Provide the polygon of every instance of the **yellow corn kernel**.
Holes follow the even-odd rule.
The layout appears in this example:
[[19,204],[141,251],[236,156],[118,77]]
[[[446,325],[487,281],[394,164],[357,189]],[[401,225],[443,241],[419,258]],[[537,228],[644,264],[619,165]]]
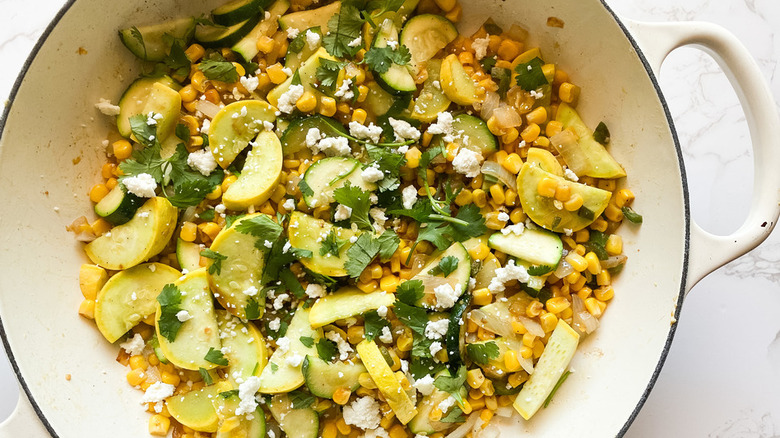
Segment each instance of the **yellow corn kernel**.
[[302,112],[306,113],[311,112],[315,110],[317,106],[317,99],[313,92],[309,91],[305,91],[301,96],[296,102],[296,107]]
[[[179,91],[182,101],[186,103],[194,101],[197,97],[197,92],[192,85],[188,84],[180,89]],[[191,128],[191,132],[195,132],[192,130]]]
[[198,92],[203,93],[206,89],[206,87],[208,80],[203,72],[199,70],[193,70],[192,77],[191,75],[190,82],[191,84]]
[[535,300],[528,304],[525,310],[526,316],[533,318],[539,316],[544,306],[539,300]]
[[412,349],[413,339],[411,335],[405,332],[397,338],[396,345],[399,351],[409,351]]
[[182,226],[180,233],[180,238],[187,242],[192,242],[195,240],[197,233],[197,225],[192,222],[185,221]]
[[558,319],[553,313],[547,313],[540,315],[540,324],[545,333],[549,333],[553,331],[557,325]]
[[602,309],[599,305],[599,300],[595,298],[591,297],[585,300],[584,303],[587,311],[591,314],[596,317],[601,317],[603,313]]
[[88,319],[94,319],[95,300],[86,299],[81,302],[79,308],[78,313],[82,316]]
[[359,384],[363,387],[367,389],[376,389],[377,387],[373,380],[367,372],[365,373],[361,373],[358,378]]
[[489,410],[494,411],[498,408],[498,398],[494,395],[495,396],[485,397],[485,408]]
[[623,247],[622,236],[615,234],[610,234],[605,245],[605,249],[609,255],[620,255],[623,251]]
[[204,234],[213,240],[221,230],[221,227],[217,224],[213,222],[207,222],[198,225],[198,229]]
[[600,217],[599,216],[589,227],[590,229],[602,232],[606,232],[608,225],[609,225],[607,221]]
[[115,157],[119,160],[123,160],[130,157],[133,151],[133,147],[129,141],[124,139],[120,139],[112,143],[112,149]]
[[458,194],[455,199],[455,203],[459,206],[464,206],[472,203],[473,197],[471,190],[467,189],[462,189]]
[[522,131],[520,135],[525,142],[528,143],[534,142],[539,137],[541,130],[539,125],[535,123],[531,123]]
[[533,357],[533,350],[532,348],[527,346],[523,346],[520,351],[520,355],[525,359],[529,359]]
[[[543,352],[545,347],[544,343],[541,340],[537,339],[533,347],[533,354],[534,358],[539,358]],[[570,307],[563,312],[568,312],[571,315],[572,311]]]
[[343,435],[348,435],[351,433],[352,429],[351,425],[346,424],[345,420],[343,418],[339,418],[336,423],[337,428],[339,432]]
[[589,287],[586,286],[576,292],[576,295],[581,298],[580,299],[584,300],[588,298],[591,295],[592,291]]
[[480,368],[476,368],[468,371],[467,374],[467,382],[470,387],[476,389],[481,387],[485,380],[485,376]]
[[539,147],[545,148],[549,148],[550,146],[550,142],[549,138],[540,135],[540,136],[536,138],[537,139],[533,141],[533,145]]
[[351,121],[356,122],[362,124],[364,124],[367,118],[367,113],[364,109],[358,108],[359,109],[355,109],[352,115]]
[[322,438],[337,438],[339,432],[335,421],[327,421],[324,425],[321,434]]
[[223,193],[227,191],[230,186],[231,185],[237,180],[237,176],[232,174],[224,177],[221,187]]
[[132,370],[140,369],[144,371],[148,368],[149,365],[146,359],[141,355],[136,355],[129,358],[129,365]]
[[374,280],[371,281],[367,283],[358,283],[357,285],[358,289],[359,289],[365,293],[370,293],[375,291],[378,287],[378,283]]
[[400,424],[394,424],[388,431],[390,438],[408,438],[409,436],[408,432],[406,431],[405,427]]
[[162,373],[161,374],[161,382],[175,386],[176,386],[181,382],[181,378],[177,374],[173,373],[164,372]]
[[[507,129],[506,133],[501,137],[501,141],[505,144],[510,144],[514,142],[518,139],[519,135],[519,131],[514,127]],[[486,80],[482,82],[486,82],[489,81],[490,84],[496,84],[490,80]],[[498,88],[496,86],[491,88]],[[491,89],[490,91],[496,91]]]
[[484,329],[485,328],[479,327],[477,333],[477,337],[481,340],[491,340],[495,338],[495,333],[489,331]]
[[608,286],[606,287],[602,287],[594,290],[594,296],[601,301],[608,301],[614,297],[614,289]]
[[343,387],[339,387],[334,391],[333,396],[333,400],[335,403],[343,406],[348,402],[351,394],[351,391],[347,388]]
[[477,410],[483,409],[485,405],[484,396],[484,395],[481,391],[477,390],[475,392],[479,394],[479,397],[469,398],[468,400],[472,411]]
[[159,414],[155,414],[150,418],[149,423],[148,430],[150,435],[159,436],[167,436],[170,426],[170,419],[164,416]]
[[569,286],[571,291],[576,292],[577,292],[584,287],[587,280],[586,276],[581,276],[575,283],[571,283]]
[[611,275],[609,271],[605,269],[604,269],[596,275],[597,284],[600,286],[609,286],[611,283]]
[[601,189],[613,192],[616,190],[616,181],[613,179],[599,179],[597,184],[596,186]]
[[483,260],[488,256],[490,252],[490,248],[484,243],[480,243],[473,247],[468,251],[470,256],[474,260]]
[[493,184],[489,189],[491,197],[497,204],[504,204],[506,197],[503,189],[500,184]]
[[600,262],[598,257],[595,253],[591,251],[585,255],[585,259],[588,264],[588,268],[587,268],[590,273],[594,275],[598,274],[602,270]]
[[256,42],[256,47],[261,53],[267,54],[273,51],[275,43],[274,39],[266,35],[262,35]]
[[449,20],[454,23],[458,23],[461,20],[462,16],[462,9],[461,5],[456,3],[452,10],[451,10],[445,14],[445,18]]
[[378,279],[382,278],[383,272],[383,271],[381,266],[377,264],[371,266],[371,278],[374,279]]
[[201,59],[205,55],[205,51],[204,47],[199,44],[191,44],[185,51],[185,56],[191,61],[189,62],[195,63]]
[[517,352],[512,350],[508,350],[504,355],[504,364],[507,370],[511,372],[515,371],[519,371],[521,368],[518,357]]
[[210,102],[216,104],[214,105],[219,105],[221,102],[221,98],[219,92],[219,91],[214,88],[208,88],[204,93],[205,99]]
[[337,104],[337,112],[344,114],[349,114],[351,110],[351,108],[349,104],[345,102],[344,102]]
[[[465,51],[458,54],[458,59],[462,65],[472,65],[474,62],[474,55],[470,52]],[[452,3],[453,3],[454,6],[454,0]]]
[[557,200],[561,202],[567,202],[571,197],[571,187],[567,184],[560,184],[556,189],[554,197]]
[[571,306],[571,302],[564,297],[554,297],[547,300],[545,305],[548,312],[555,314],[559,313],[570,306]]
[[145,381],[146,375],[143,369],[135,369],[127,373],[126,378],[129,384],[134,387],[139,386]]
[[580,93],[580,87],[577,86],[568,82],[565,82],[560,85],[559,90],[559,96],[560,100],[566,103],[572,103],[576,101]]
[[457,0],[434,0],[435,4],[441,9],[445,12],[448,12],[452,10],[455,6],[457,2]]
[[400,283],[399,278],[394,275],[389,275],[387,276],[383,276],[380,281],[380,289],[383,291],[394,293],[396,292],[396,289]]
[[489,289],[485,288],[474,290],[473,295],[473,301],[475,305],[483,306],[492,303],[493,296]]
[[450,162],[454,160],[459,150],[459,145],[453,142],[451,142],[446,145],[445,150],[445,155],[446,159]]
[[488,409],[483,409],[480,413],[480,418],[483,422],[484,423],[483,427],[490,422],[494,415],[494,412]]
[[407,150],[405,155],[406,161],[406,167],[413,169],[418,168],[421,156],[421,151],[416,147],[412,147]]
[[545,129],[545,134],[548,138],[556,135],[563,130],[563,126],[561,122],[554,120],[550,120],[552,121],[547,122]]
[[[474,407],[474,403],[478,400],[483,399],[484,395],[479,388],[481,387],[484,382],[484,378],[480,380],[479,385],[468,391],[468,398],[472,401],[472,407]],[[485,404],[481,404],[476,408],[478,409],[482,408]],[[481,373],[481,369],[479,369]]]
[[536,123],[534,124],[540,125],[544,124],[547,120],[548,114],[546,109],[544,106],[540,106],[530,112],[526,115],[526,119],[529,124]]
[[482,208],[486,206],[487,204],[487,195],[485,191],[481,189],[477,189],[472,192],[473,199],[473,203],[478,206],[476,207]]
[[622,210],[612,203],[610,203],[604,211],[604,215],[609,220],[613,222],[618,222],[622,221],[624,216]]
[[507,131],[499,126],[498,121],[495,117],[496,116],[492,116],[488,119],[487,124],[488,128],[491,132],[492,133],[497,136],[501,136],[506,135]]
[[525,326],[521,322],[517,320],[514,320],[510,322],[514,333],[520,335],[527,333],[527,330]]
[[521,44],[515,41],[508,39],[504,39],[500,44],[498,48],[497,53],[498,57],[503,60],[510,61],[514,60],[520,53],[522,48]]
[[510,213],[510,221],[515,224],[522,222],[524,222],[526,218],[526,216],[522,209],[518,207],[518,208],[513,209]]
[[496,211],[485,214],[485,223],[486,227],[492,230],[498,230],[502,229],[506,225],[506,221],[501,221],[498,217],[500,213]]
[[103,235],[111,229],[111,224],[106,221],[106,220],[102,218],[97,218],[91,225],[92,232],[96,235],[99,236]]
[[584,243],[588,241],[590,236],[590,233],[587,228],[585,228],[574,233],[574,238],[575,242],[580,243]]
[[369,91],[368,87],[364,85],[360,85],[358,88],[358,93],[357,102],[363,102],[367,99]]
[[481,174],[474,178],[473,178],[470,184],[471,189],[476,189],[481,188],[483,184],[484,178],[482,174]]
[[532,347],[537,337],[529,332],[528,332],[522,335],[522,344],[528,347]]
[[558,181],[552,178],[546,177],[539,181],[537,188],[537,192],[542,196],[551,198],[555,196],[558,186]]
[[510,374],[508,378],[508,382],[514,389],[523,383],[528,380],[528,374],[524,372],[519,372],[511,374]]
[[622,208],[622,207],[630,204],[635,198],[635,196],[631,190],[627,189],[620,189],[615,196],[615,203],[618,208]]
[[513,174],[518,174],[523,164],[521,157],[516,153],[510,153],[501,163],[502,167],[503,167],[508,171]]
[[232,62],[232,64],[236,70],[237,74],[238,72],[239,77],[244,76],[245,76],[246,72],[246,71],[243,66],[239,63],[235,62]]
[[573,251],[568,253],[565,259],[577,272],[581,272],[585,271],[588,267],[588,263],[586,259],[580,255]]
[[266,72],[268,75],[271,82],[278,85],[286,81],[288,77],[286,73],[284,72],[282,64],[278,62],[266,68]]
[[320,99],[320,104],[319,113],[324,116],[328,117],[332,117],[336,112],[336,105],[337,107],[336,101],[333,97],[325,96]]
[[429,420],[434,421],[438,421],[442,418],[443,414],[443,413],[438,407],[434,407],[429,413]]

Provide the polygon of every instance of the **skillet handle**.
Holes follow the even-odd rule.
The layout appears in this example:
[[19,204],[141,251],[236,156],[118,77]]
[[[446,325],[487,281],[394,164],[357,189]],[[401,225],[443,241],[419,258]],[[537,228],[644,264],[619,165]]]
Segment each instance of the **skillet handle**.
[[757,64],[742,43],[727,30],[714,24],[701,22],[651,23],[623,20],[637,41],[657,77],[664,59],[675,49],[685,46],[693,46],[711,55],[722,68],[735,90],[745,114],[751,138],[754,158],[754,189],[749,213],[743,225],[731,235],[725,236],[714,235],[702,229],[695,221],[691,219],[690,248],[686,292],[709,273],[753,249],[767,238],[776,224],[780,209],[780,120],[771,91]]
[[0,438],[17,438],[21,437],[38,438],[50,438],[51,436],[41,422],[24,392],[20,388],[18,401],[17,405],[10,417],[0,424]]

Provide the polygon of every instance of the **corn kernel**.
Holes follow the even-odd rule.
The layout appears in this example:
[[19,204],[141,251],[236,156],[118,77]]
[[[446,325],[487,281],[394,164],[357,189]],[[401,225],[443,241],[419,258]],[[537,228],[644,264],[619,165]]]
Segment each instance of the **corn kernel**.
[[454,23],[458,23],[461,20],[462,16],[462,9],[461,5],[456,3],[452,10],[451,10],[445,14],[445,18],[449,20]]
[[523,335],[528,332],[527,331],[526,327],[521,322],[517,320],[514,320],[510,322],[514,333],[519,335]]
[[481,189],[477,189],[472,192],[473,200],[473,202],[477,207],[482,208],[486,206],[487,204],[487,195],[485,191]]
[[380,289],[387,292],[395,293],[396,289],[400,283],[399,278],[393,275],[385,276],[380,280]]
[[540,125],[544,124],[547,120],[548,114],[546,108],[543,106],[539,106],[527,114],[526,117],[527,122],[530,124],[534,123],[535,124]]
[[504,39],[500,44],[498,48],[497,53],[498,57],[503,60],[509,61],[513,60],[519,55],[522,48],[519,42],[508,39]]
[[529,359],[533,357],[533,350],[532,348],[527,346],[523,346],[520,351],[520,355],[525,359]]
[[477,333],[477,337],[481,340],[491,340],[495,338],[495,333],[488,331],[481,327],[479,327]]
[[339,432],[335,421],[327,421],[324,425],[321,434],[322,438],[337,438]]
[[106,270],[96,265],[84,264],[80,266],[79,275],[79,283],[81,292],[84,298],[90,300],[95,300],[99,291],[108,280],[108,275]]
[[484,306],[489,304],[492,302],[493,296],[489,289],[485,288],[474,290],[473,295],[473,301],[475,305]]
[[597,185],[596,185],[598,188],[612,192],[614,192],[616,188],[616,181],[613,179],[599,179]]
[[274,39],[266,35],[262,35],[256,42],[256,47],[261,53],[267,54],[273,51],[275,43]]
[[558,186],[558,181],[552,178],[546,177],[540,180],[537,186],[537,191],[541,196],[551,198],[555,196]]
[[127,373],[126,378],[129,384],[134,387],[141,385],[146,379],[146,375],[143,369],[135,369]]
[[512,153],[507,156],[507,158],[501,162],[502,166],[508,171],[513,174],[518,174],[523,164],[521,157],[516,153]]
[[180,238],[187,242],[192,242],[195,240],[197,233],[197,225],[192,222],[185,221],[182,226],[180,233]]
[[479,368],[468,370],[467,375],[467,382],[470,387],[475,389],[480,388],[483,383],[484,383],[485,377],[481,369]]
[[585,255],[585,259],[588,265],[588,271],[594,275],[598,274],[602,270],[600,262],[598,257],[595,253],[591,251]]
[[195,63],[201,59],[205,55],[205,51],[204,47],[199,44],[191,44],[185,51],[185,56],[191,61],[189,62]]
[[285,74],[282,64],[278,62],[266,68],[266,72],[271,82],[277,85],[282,83],[286,81],[288,77],[286,73]]
[[480,413],[480,418],[483,422],[485,425],[490,422],[494,415],[494,412],[488,409],[483,409]]
[[569,252],[565,258],[565,259],[577,272],[581,272],[585,271],[588,267],[588,263],[586,259],[575,252]]
[[584,303],[586,309],[589,313],[598,318],[598,317],[602,316],[602,310],[598,303],[600,303],[598,299],[591,297],[585,300]]
[[526,217],[526,216],[522,209],[518,207],[518,208],[513,209],[510,213],[510,221],[515,224],[520,223],[525,221]]
[[150,435],[159,436],[167,436],[170,426],[170,419],[164,416],[159,414],[155,414],[150,418],[149,423],[148,430]]
[[546,300],[546,307],[547,311],[554,314],[558,314],[566,308],[567,308],[572,304],[569,300],[564,297],[554,297]]
[[611,234],[608,238],[605,247],[606,250],[609,255],[620,255],[623,251],[623,247],[622,236],[615,234]]
[[399,336],[396,342],[396,346],[399,351],[409,351],[412,349],[413,339],[411,335],[405,332],[400,336]]
[[343,387],[339,387],[334,391],[333,396],[333,401],[338,404],[343,406],[348,402],[351,394],[351,391],[347,388]]
[[521,368],[520,361],[519,363],[517,352],[512,350],[508,350],[504,355],[504,365],[507,370],[511,372],[520,370]]
[[336,423],[337,428],[340,433],[344,435],[348,435],[352,432],[352,428],[350,425],[346,424],[345,420],[343,418],[339,418]]
[[455,199],[455,203],[459,206],[464,206],[472,203],[473,197],[471,190],[467,189],[462,189],[458,194]]
[[360,124],[364,124],[367,118],[367,113],[364,109],[358,108],[359,109],[355,109],[352,115],[351,121],[356,122]]
[[531,143],[535,141],[539,137],[541,130],[539,125],[535,123],[531,123],[521,132],[521,136],[523,140],[527,143]]
[[302,112],[306,113],[311,112],[315,110],[317,106],[317,99],[315,95],[310,91],[306,91],[296,102],[296,107]]
[[535,300],[528,304],[525,310],[526,316],[533,318],[539,316],[544,306],[539,300]]
[[[514,142],[518,139],[519,135],[519,131],[514,127],[507,129],[506,135],[505,133],[501,138],[501,141],[505,144],[510,144]],[[490,83],[494,83],[491,80]],[[492,90],[490,91],[494,91],[496,90]]]
[[485,214],[485,223],[486,227],[492,230],[499,230],[505,227],[506,222],[498,219],[500,213],[496,211]]
[[487,245],[483,243],[479,243],[479,244],[473,247],[468,251],[470,256],[474,260],[483,260],[490,254],[490,249]]
[[540,315],[540,324],[545,333],[549,333],[553,331],[557,325],[558,319],[553,313],[547,313]]
[[[474,55],[470,52],[465,51],[458,54],[458,59],[462,65],[470,65],[474,63]],[[448,1],[452,1],[453,7],[455,2],[452,0],[446,0]]]
[[613,222],[618,222],[622,221],[624,216],[622,210],[612,203],[610,203],[604,211],[604,215],[609,220]]
[[599,217],[588,227],[590,228],[597,231],[604,232],[607,230],[608,225],[607,221],[600,217]]
[[566,103],[572,103],[576,101],[579,96],[580,92],[580,88],[577,86],[568,82],[565,82],[560,85],[559,90],[559,96],[560,100]]
[[400,424],[394,424],[388,431],[390,438],[407,438],[410,436],[409,435],[406,430],[405,427]]
[[561,122],[554,120],[550,120],[552,121],[547,122],[545,129],[545,134],[548,138],[556,135],[563,130],[563,126]]
[[327,96],[323,96],[320,100],[320,106],[318,110],[321,115],[328,117],[332,117],[336,112],[336,101],[334,98]]
[[129,365],[132,370],[140,369],[144,371],[148,368],[149,365],[146,359],[141,355],[130,356]]
[[[542,354],[544,350],[545,346],[542,342],[542,341],[537,339],[533,347],[533,354],[534,358],[539,358]],[[565,309],[565,313],[566,311],[570,313],[572,312],[571,308]]]
[[112,144],[112,148],[114,156],[119,160],[123,160],[128,158],[132,155],[133,149],[131,144],[128,140],[122,139],[116,141]]
[[500,184],[493,184],[490,188],[490,194],[492,199],[498,204],[504,204],[506,199],[504,191]]
[[420,150],[416,147],[411,147],[406,151],[405,157],[407,161],[406,166],[411,169],[415,169],[419,166],[419,162],[422,154]]
[[446,159],[450,162],[454,160],[459,150],[459,146],[457,143],[451,142],[446,145],[445,150],[445,155]]
[[508,378],[508,382],[514,389],[523,383],[528,380],[528,374],[524,372],[519,372],[511,374],[510,374]]
[[620,189],[615,196],[615,203],[618,208],[621,208],[625,206],[630,204],[635,198],[635,196],[631,190],[627,189]]
[[367,373],[361,373],[358,378],[359,384],[363,387],[367,389],[377,389],[377,386],[373,380],[370,376],[370,374],[366,372]]
[[492,116],[488,119],[487,124],[488,128],[491,132],[492,133],[497,136],[502,136],[506,134],[507,132],[505,129],[500,127],[498,121],[495,116]]
[[571,187],[567,184],[559,184],[556,190],[554,195],[555,199],[561,202],[567,202],[571,197]]
[[602,287],[594,290],[594,296],[599,300],[604,302],[608,301],[614,297],[614,289],[608,286],[606,287]]

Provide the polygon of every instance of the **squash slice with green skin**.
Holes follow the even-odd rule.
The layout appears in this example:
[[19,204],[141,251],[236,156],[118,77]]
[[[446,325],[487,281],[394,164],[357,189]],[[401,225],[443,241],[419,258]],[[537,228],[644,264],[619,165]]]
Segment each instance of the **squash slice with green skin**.
[[395,298],[394,294],[381,291],[367,294],[355,287],[347,286],[329,295],[318,299],[311,308],[309,316],[309,322],[313,328],[321,327],[341,319],[345,319],[353,316],[360,315],[383,306],[388,307],[394,306]]
[[317,438],[319,430],[319,418],[317,412],[310,407],[300,407],[296,409],[287,393],[273,396],[269,404],[269,409],[272,415],[285,433],[287,437],[293,438]]
[[145,114],[144,110],[150,100],[152,91],[155,83],[160,83],[172,89],[177,90],[180,86],[170,77],[166,75],[159,77],[142,77],[131,83],[123,94],[119,101],[120,112],[116,120],[118,130],[121,135],[129,139],[132,133],[129,119],[134,116],[140,114]]
[[303,32],[310,28],[319,26],[325,34],[328,29],[328,22],[333,15],[339,13],[341,6],[341,1],[336,1],[330,4],[319,8],[296,12],[288,13],[279,18],[279,24],[282,30],[286,30],[291,28]]
[[407,424],[417,415],[417,411],[408,394],[404,390],[390,367],[385,360],[377,344],[373,341],[364,340],[355,347],[369,374],[379,390],[383,395],[398,419],[403,424]]
[[352,392],[356,390],[360,387],[359,378],[360,374],[367,372],[365,367],[359,361],[351,362],[337,362],[333,363],[327,362],[317,357],[308,355],[303,364],[302,371],[307,387],[312,394],[319,397],[331,399],[336,390],[340,388],[345,388]]
[[[344,265],[348,258],[346,254],[352,244],[349,239],[360,234],[351,230],[335,226],[323,220],[312,217],[299,212],[293,212],[290,218],[288,229],[289,241],[293,247],[312,251],[312,258],[301,258],[300,262],[308,269],[319,274],[335,277],[342,277],[348,275]],[[317,240],[328,235],[334,229],[337,237],[345,243],[340,249],[338,257],[331,254],[320,255],[321,244]]]
[[[415,305],[427,308],[433,308],[437,305],[434,289],[444,284],[448,284],[456,291],[459,285],[461,293],[467,291],[471,270],[471,258],[462,243],[456,242],[448,248],[429,261],[411,280],[417,280],[421,281],[424,287],[424,295]],[[455,257],[458,261],[456,269],[444,278],[444,273],[432,274],[431,271],[437,268],[441,261],[446,257]]]
[[276,119],[275,111],[268,103],[258,100],[245,100],[232,103],[224,107],[215,115],[209,127],[209,144],[217,164],[224,169],[228,168],[236,158],[260,132],[265,130],[265,122],[273,123]]
[[209,258],[209,282],[219,303],[232,314],[243,319],[247,319],[247,306],[254,301],[257,305],[258,316],[252,315],[254,319],[262,317],[265,305],[265,298],[258,292],[264,287],[261,280],[265,262],[265,255],[257,246],[257,240],[255,236],[238,231],[237,225],[254,218],[267,215],[258,213],[244,216],[233,223],[230,228],[223,229],[216,237],[209,248],[226,259],[219,261],[220,269],[211,269],[212,265],[218,262]]
[[584,163],[584,168],[579,172],[580,176],[588,176],[596,178],[614,179],[625,177],[626,173],[622,166],[612,157],[603,145],[599,143],[594,139],[593,133],[587,126],[576,111],[570,106],[562,102],[559,106],[556,115],[556,120],[562,124],[564,129],[569,129],[575,133],[578,138],[577,143],[579,147],[578,161]]
[[442,60],[440,76],[440,84],[445,95],[451,100],[460,105],[469,106],[482,101],[477,95],[477,89],[476,85],[469,75],[465,71],[463,66],[458,59],[456,55],[452,54]]
[[[287,349],[279,348],[274,352],[260,375],[260,385],[259,392],[269,394],[276,394],[289,392],[303,385],[305,380],[301,370],[303,362],[307,355],[317,355],[316,344],[323,336],[321,329],[313,329],[309,323],[309,309],[304,308],[302,303],[295,312],[287,330],[285,337],[290,342]],[[313,342],[308,347],[299,339],[303,338],[311,338]],[[288,359],[300,359],[296,366],[290,363],[296,360],[288,361]]]
[[181,294],[181,301],[179,308],[188,313],[189,319],[182,322],[175,339],[171,340],[162,335],[160,327],[162,310],[158,301],[155,322],[155,327],[161,351],[170,362],[179,367],[190,370],[198,370],[199,368],[210,369],[217,367],[214,363],[207,361],[205,357],[210,349],[220,350],[222,346],[219,335],[219,330],[212,298],[205,269],[201,269],[189,273],[180,279],[173,283]]
[[[537,164],[526,162],[522,167],[517,179],[518,194],[523,210],[534,223],[548,230],[560,233],[566,230],[577,231],[586,227],[595,221],[607,207],[611,196],[611,192],[583,184],[570,181],[542,169]],[[564,209],[558,209],[554,204],[554,198],[542,197],[538,192],[538,184],[545,178],[550,178],[571,188],[571,194],[581,196],[584,202],[581,210],[571,212]]]
[[201,268],[200,262],[201,258],[200,254],[202,250],[201,245],[193,242],[188,242],[179,238],[177,241],[177,246],[176,250],[177,260],[181,269],[185,269],[188,271],[192,271]]
[[[316,83],[316,72],[320,65],[320,58],[334,61],[337,59],[327,53],[326,49],[322,47],[302,63],[297,72],[305,91],[309,91],[315,94],[318,98],[324,95],[312,85]],[[268,93],[267,98],[270,104],[278,107],[278,102],[280,97],[289,90],[292,84],[293,77],[289,77],[286,81],[274,88]],[[324,28],[327,33],[327,26]]]
[[126,223],[115,227],[85,246],[85,251],[88,257],[96,264],[104,268],[112,270],[123,270],[137,265],[156,255],[165,248],[176,228],[178,211],[166,198],[156,197],[148,200],[138,209],[132,219]]
[[153,85],[147,102],[141,114],[148,116],[152,113],[161,115],[161,118],[157,119],[158,116],[154,117],[157,121],[156,125],[157,139],[164,140],[169,138],[174,131],[175,127],[178,122],[181,109],[181,95],[175,90],[161,82],[156,82]]
[[233,386],[237,388],[240,382],[245,381],[249,376],[258,376],[267,363],[268,357],[264,338],[254,324],[244,322],[240,319],[223,310],[216,310],[217,318],[222,344],[225,349],[224,356],[228,361],[228,366],[226,374]]
[[159,263],[148,263],[139,265],[119,272],[108,280],[98,294],[95,306],[95,321],[98,328],[103,335],[109,342],[114,343],[132,328],[149,316],[155,313],[156,305],[156,297],[165,285],[174,282],[181,276],[181,272],[167,265]]
[[183,425],[200,432],[212,433],[217,431],[219,422],[219,418],[212,402],[219,393],[232,390],[232,385],[226,381],[222,381],[210,386],[203,387],[199,390],[189,392],[183,395],[175,395],[166,399],[166,407],[173,418]]
[[437,119],[439,113],[446,111],[449,107],[451,102],[443,92],[440,85],[437,88],[436,83],[440,83],[441,60],[437,59],[432,59],[426,62],[426,68],[428,76],[418,97],[415,101],[411,117],[425,123],[431,123]]
[[225,392],[211,400],[219,418],[219,423],[214,438],[267,438],[266,432],[265,413],[259,405],[254,412],[244,414],[236,415],[236,412],[240,405],[240,398],[236,393],[230,392]]
[[254,145],[248,155],[239,177],[228,189],[223,196],[223,203],[229,210],[245,210],[254,205],[259,205],[268,200],[280,181],[281,176],[283,156],[281,143],[275,133],[271,131],[263,131],[258,135]]

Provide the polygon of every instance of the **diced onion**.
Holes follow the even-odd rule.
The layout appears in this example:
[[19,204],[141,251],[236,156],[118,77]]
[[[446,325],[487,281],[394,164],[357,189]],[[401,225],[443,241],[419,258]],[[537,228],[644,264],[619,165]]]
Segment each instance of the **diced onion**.
[[[561,260],[557,268],[553,273],[554,276],[560,279],[565,277],[574,272],[574,267],[565,260]],[[603,263],[602,266],[603,268]]]
[[534,367],[533,362],[531,358],[525,358],[519,355],[518,354],[518,359],[519,363],[525,372],[526,371],[529,375],[533,373],[534,369]]
[[539,323],[529,318],[525,317],[521,315],[516,316],[530,334],[539,337],[544,337],[545,333],[543,329]]
[[83,242],[91,242],[97,238],[88,222],[87,218],[85,216],[81,216],[73,221],[70,225],[66,227],[66,231],[70,231],[75,233],[76,240]]
[[575,329],[585,334],[589,334],[596,330],[600,325],[599,320],[587,311],[581,298],[575,294],[572,295],[573,302],[572,307],[573,312],[572,319],[572,324]]
[[210,119],[213,119],[220,110],[219,106],[209,101],[205,100],[198,100],[195,105],[196,110],[202,113]]
[[499,436],[500,432],[498,428],[494,425],[492,425],[485,428],[480,432],[474,435],[480,438],[496,438]]
[[493,111],[499,107],[500,101],[500,97],[497,92],[489,91],[486,94],[485,98],[481,105],[480,111],[480,115],[483,120],[487,120],[493,115]]
[[503,406],[496,409],[495,414],[500,417],[508,418],[513,416],[514,410],[515,409],[511,406]]
[[479,418],[480,411],[478,411],[471,414],[464,423],[447,435],[446,438],[464,438],[471,432],[473,427]]
[[507,187],[516,192],[517,188],[516,176],[512,174],[500,164],[494,161],[486,161],[482,166],[481,171],[482,173],[496,178]]
[[503,129],[507,129],[519,126],[521,126],[523,122],[519,113],[511,106],[502,103],[499,107],[494,110],[492,115],[495,119],[499,128]]
[[608,269],[624,264],[627,260],[627,256],[621,254],[619,255],[611,256],[605,260],[602,260],[600,263],[602,268]]
[[564,130],[550,138],[551,143],[563,158],[567,166],[578,176],[582,176],[587,169],[587,156],[582,150],[575,135],[570,131]]
[[410,278],[416,276],[422,269],[425,265],[428,258],[428,256],[421,254],[416,254],[412,256],[410,265],[411,269],[410,270]]
[[194,206],[189,206],[182,214],[181,221],[184,222],[191,222],[195,217],[196,213],[196,207]]

